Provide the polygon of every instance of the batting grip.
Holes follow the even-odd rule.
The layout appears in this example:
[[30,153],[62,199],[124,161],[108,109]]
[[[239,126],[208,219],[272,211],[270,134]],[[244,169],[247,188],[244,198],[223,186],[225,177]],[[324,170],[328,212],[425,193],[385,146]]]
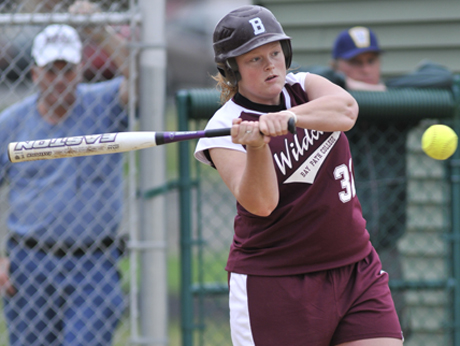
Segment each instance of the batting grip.
[[292,117],[288,120],[288,131],[293,134],[297,133],[296,132],[296,128],[295,119],[296,118]]

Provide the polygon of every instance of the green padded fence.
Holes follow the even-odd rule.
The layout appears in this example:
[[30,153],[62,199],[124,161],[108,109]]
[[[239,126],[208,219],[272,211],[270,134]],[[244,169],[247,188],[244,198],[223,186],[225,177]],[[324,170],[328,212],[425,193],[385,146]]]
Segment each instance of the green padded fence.
[[[430,159],[420,149],[420,138],[425,128],[436,122],[448,123],[460,134],[459,102],[460,98],[460,81],[457,75],[453,90],[395,89],[384,92],[352,92],[360,107],[359,119],[354,129],[347,133],[354,160],[357,192],[362,204],[371,238],[381,257],[384,269],[390,273],[390,285],[406,339],[405,346],[443,345],[460,345],[460,209],[460,152],[445,162]],[[183,346],[231,345],[228,322],[228,290],[224,268],[231,240],[235,202],[215,170],[199,163],[193,158],[194,142],[183,142],[179,144],[180,233],[181,261],[181,325]],[[219,92],[213,89],[180,90],[176,96],[179,130],[184,131],[204,128],[206,122],[219,107]]]

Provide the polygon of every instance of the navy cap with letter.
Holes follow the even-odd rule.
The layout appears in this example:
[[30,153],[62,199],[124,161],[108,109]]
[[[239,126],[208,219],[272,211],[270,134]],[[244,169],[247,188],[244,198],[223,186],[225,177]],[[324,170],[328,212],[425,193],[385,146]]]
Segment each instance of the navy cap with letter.
[[377,38],[374,32],[368,28],[360,26],[357,26],[340,32],[335,41],[333,48],[332,55],[334,59],[342,59],[349,60],[362,53],[371,52],[381,53],[382,51],[379,46]]

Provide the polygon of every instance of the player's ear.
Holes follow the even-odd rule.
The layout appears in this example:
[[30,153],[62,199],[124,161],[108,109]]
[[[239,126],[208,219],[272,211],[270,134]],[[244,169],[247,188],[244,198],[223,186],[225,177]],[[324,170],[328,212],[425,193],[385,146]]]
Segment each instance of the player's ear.
[[217,68],[219,72],[225,79],[229,85],[233,86],[237,86],[239,80],[241,80],[241,76],[238,71],[238,66],[235,60],[233,59],[228,59],[225,64],[217,64]]

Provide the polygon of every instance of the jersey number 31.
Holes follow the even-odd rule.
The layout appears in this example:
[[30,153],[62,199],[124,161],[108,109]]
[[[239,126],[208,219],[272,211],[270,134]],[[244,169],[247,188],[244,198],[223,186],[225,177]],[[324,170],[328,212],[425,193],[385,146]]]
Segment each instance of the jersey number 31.
[[348,168],[346,164],[342,164],[338,166],[334,169],[334,178],[339,181],[340,181],[342,189],[338,194],[340,200],[344,203],[346,203],[356,196],[356,191],[354,179],[352,171],[352,161],[350,157]]

